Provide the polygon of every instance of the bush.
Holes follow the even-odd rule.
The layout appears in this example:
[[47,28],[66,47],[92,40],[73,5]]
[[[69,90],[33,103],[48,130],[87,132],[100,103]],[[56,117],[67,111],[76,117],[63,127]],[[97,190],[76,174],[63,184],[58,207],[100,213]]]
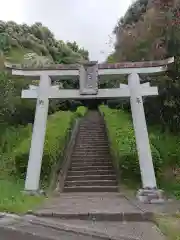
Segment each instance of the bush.
[[[53,115],[49,116],[47,127],[45,143],[44,147],[43,162],[42,166],[41,177],[42,181],[46,181],[50,179],[49,178],[52,168],[57,162],[63,150],[66,136],[70,128],[71,124],[75,117],[73,113],[66,111],[68,112],[58,112]],[[21,143],[14,151],[14,156],[16,168],[17,173],[20,178],[24,178],[26,173],[28,159],[31,140],[31,133],[28,137],[24,139]]]
[[[136,149],[136,145],[132,122],[129,114],[121,110],[112,110],[105,106],[101,106],[100,110],[103,114],[105,119],[109,135],[109,139],[111,143],[111,148],[112,152],[115,157],[115,162],[121,173],[122,180],[128,180],[135,183],[135,182],[140,183],[140,178],[139,163]],[[178,136],[174,136],[168,132],[161,133],[159,129],[154,127],[149,129],[149,136],[151,147],[153,161],[158,182],[162,187],[177,196],[180,196],[180,177],[180,137]],[[170,176],[167,175],[169,171]]]
[[[116,164],[121,173],[121,178],[124,180],[132,179],[137,182],[140,182],[140,171],[138,157],[136,147],[136,143],[134,133],[133,126],[128,114],[125,113],[121,110],[113,110],[101,105],[100,109],[104,116],[109,134],[109,139],[111,143],[112,152],[115,157]],[[158,152],[152,144],[151,145],[152,154],[156,171],[158,172],[160,166],[162,162],[161,158]]]
[[[80,107],[75,113],[67,111],[61,111],[49,116],[47,127],[45,142],[41,174],[41,178],[42,182],[49,182],[52,171],[54,167],[61,158],[62,160],[64,148],[67,142],[66,141],[68,134],[71,129],[72,125],[77,117],[81,117],[85,114],[86,110],[84,107]],[[29,154],[30,145],[31,141],[31,133],[29,136],[22,141],[14,150],[13,152],[15,163],[16,169],[16,173],[20,178],[24,178],[26,173],[27,166]]]
[[85,115],[87,110],[84,106],[81,106],[77,108],[76,113],[78,117],[81,117]]
[[13,152],[16,147],[19,144],[25,139],[29,137],[31,133],[32,127],[30,124],[25,127],[23,126],[14,127],[12,126],[2,125],[2,126],[0,130],[0,174],[1,178],[7,177],[7,176],[12,174],[16,175],[16,169],[14,160],[13,156]]

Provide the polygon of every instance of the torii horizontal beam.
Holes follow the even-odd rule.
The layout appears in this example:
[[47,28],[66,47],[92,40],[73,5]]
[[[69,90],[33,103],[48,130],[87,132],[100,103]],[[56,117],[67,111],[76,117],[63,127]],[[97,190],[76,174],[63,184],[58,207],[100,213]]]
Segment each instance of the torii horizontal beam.
[[[174,57],[158,61],[136,62],[128,62],[112,64],[98,64],[98,74],[99,76],[110,75],[118,75],[135,73],[139,73],[144,74],[162,72],[167,70],[167,65],[174,62]],[[79,76],[79,70],[81,65],[79,64],[75,64],[65,65],[61,64],[55,65],[51,65],[47,67],[40,67],[34,68],[26,66],[5,63],[5,67],[12,70],[12,74],[14,75],[23,76],[30,76],[37,77],[42,75],[45,74],[51,77],[55,76],[59,76],[69,78],[75,77]]]
[[[79,91],[80,90],[66,89],[59,90],[54,86],[50,88],[48,92],[49,92],[48,98],[55,99],[100,99],[119,98],[126,97],[130,97],[130,92],[128,87],[124,88],[104,89],[99,89],[97,95],[81,95]],[[31,87],[31,89],[27,90],[22,90],[22,92],[21,97],[24,98],[33,99],[37,99],[38,97],[38,88],[36,89]],[[153,96],[158,95],[158,88],[156,87],[146,87],[142,85],[141,88],[141,95],[144,96]]]

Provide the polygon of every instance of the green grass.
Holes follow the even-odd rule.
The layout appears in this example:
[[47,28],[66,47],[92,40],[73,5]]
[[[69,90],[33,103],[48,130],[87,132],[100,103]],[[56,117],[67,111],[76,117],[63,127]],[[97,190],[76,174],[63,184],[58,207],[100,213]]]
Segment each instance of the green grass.
[[[74,120],[75,115],[71,112],[66,112],[60,111],[62,112],[57,112],[57,113],[50,116],[49,117],[48,121],[45,141],[43,159],[42,169],[41,176],[42,181],[45,182],[49,181],[49,177],[53,167],[57,162],[59,160],[63,150],[64,146],[65,139],[69,129],[70,129],[71,122]],[[14,150],[14,156],[17,173],[23,179],[26,171],[30,145],[31,141],[31,135],[29,135],[29,137],[24,139]]]
[[7,180],[8,179],[4,180],[0,180],[0,212],[16,213],[21,214],[26,213],[27,211],[32,209],[43,202],[44,198],[43,196],[31,196],[23,194],[22,189],[23,191],[24,183],[23,181]]
[[[110,109],[105,106],[101,106],[100,109],[104,116],[107,126],[113,154],[115,158],[115,162],[121,173],[121,179],[131,185],[136,186],[141,182],[140,177],[140,172],[135,139],[133,127],[132,122],[130,115],[122,110]],[[180,165],[180,136],[175,136],[168,132],[163,133],[157,128],[149,128],[149,136],[151,148],[156,174],[158,180],[158,184],[169,193],[172,194],[178,198],[180,198],[180,171],[178,172]],[[178,174],[175,177],[174,173],[174,168]]]
[[[2,135],[0,139],[0,211],[4,211],[14,213],[24,213],[33,208],[39,204],[43,201],[44,197],[27,196],[22,193],[24,186],[24,181],[26,172],[29,153],[32,131],[32,127],[33,126],[29,125],[25,127],[20,126],[17,128],[11,127],[6,126],[6,128],[1,130]],[[76,118],[84,115],[86,111],[84,107],[77,108],[77,112],[61,111],[49,116],[48,121],[44,149],[42,168],[41,175],[41,187],[48,187],[51,179],[54,173],[55,166],[59,161],[63,161],[63,151],[68,139],[67,137],[72,127],[72,125]]]
[[78,117],[84,116],[86,114],[87,110],[84,106],[81,106],[77,108],[76,112]]
[[173,216],[175,217],[163,215],[158,215],[160,216],[156,216],[155,222],[156,220],[157,225],[165,236],[166,236],[168,240],[180,240],[180,227],[179,229],[180,223],[180,218]]
[[32,126],[30,125],[29,125],[25,127],[23,126],[16,127],[10,126],[5,126],[1,127],[1,129],[0,134],[1,132],[0,141],[0,172],[1,176],[5,176],[14,173],[16,174],[16,171],[14,161],[14,157],[13,152],[16,147],[25,139],[30,136],[32,130]]
[[6,55],[7,62],[8,61],[12,63],[21,63],[23,61],[24,57],[25,54],[29,53],[33,53],[34,52],[30,49],[23,48],[19,48],[13,47],[15,48],[11,48],[10,52],[9,50],[7,57]]

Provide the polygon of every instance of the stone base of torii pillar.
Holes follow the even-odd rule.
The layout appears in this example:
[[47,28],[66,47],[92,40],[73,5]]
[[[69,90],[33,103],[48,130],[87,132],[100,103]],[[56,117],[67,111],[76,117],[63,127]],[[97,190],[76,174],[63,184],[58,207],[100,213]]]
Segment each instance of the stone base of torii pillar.
[[136,196],[139,201],[145,203],[149,203],[147,204],[152,203],[150,204],[157,203],[161,203],[165,202],[165,198],[164,191],[159,189],[142,189],[138,190],[138,191]]

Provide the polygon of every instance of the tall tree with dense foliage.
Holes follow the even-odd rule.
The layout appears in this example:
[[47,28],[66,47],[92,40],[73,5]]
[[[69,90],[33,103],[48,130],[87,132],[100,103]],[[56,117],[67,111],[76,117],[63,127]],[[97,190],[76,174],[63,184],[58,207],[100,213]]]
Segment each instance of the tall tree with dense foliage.
[[[4,68],[4,61],[7,61],[15,63],[21,63],[25,65],[30,65],[34,67],[41,65],[41,66],[45,66],[56,63],[65,64],[77,63],[88,60],[89,56],[88,51],[82,48],[80,48],[76,42],[68,42],[66,43],[61,40],[55,39],[54,34],[45,26],[38,22],[30,26],[23,24],[20,25],[12,21],[6,22],[0,21],[0,67],[1,71],[0,76],[0,118],[1,122],[13,124],[25,124],[28,122],[32,122],[34,118],[35,100],[21,100],[21,90],[26,87],[31,82],[27,82],[20,78],[11,76]],[[59,109],[67,109],[71,106],[71,101],[52,100],[54,101],[50,101],[50,113],[51,113]],[[77,87],[77,83],[67,81],[63,81],[63,87]]]
[[[115,51],[112,55],[108,57],[107,61],[111,62],[116,61],[133,61],[158,60],[170,57],[175,56],[175,64],[170,67],[168,72],[157,76],[155,75],[149,76],[148,80],[150,79],[153,85],[157,85],[159,88],[159,96],[153,99],[146,99],[145,103],[145,107],[148,121],[156,124],[160,123],[163,129],[168,127],[175,132],[180,130],[180,73],[180,19],[180,1],[166,0],[136,0],[129,8],[124,16],[119,21],[114,30],[116,37]],[[148,77],[143,76],[145,81]]]

